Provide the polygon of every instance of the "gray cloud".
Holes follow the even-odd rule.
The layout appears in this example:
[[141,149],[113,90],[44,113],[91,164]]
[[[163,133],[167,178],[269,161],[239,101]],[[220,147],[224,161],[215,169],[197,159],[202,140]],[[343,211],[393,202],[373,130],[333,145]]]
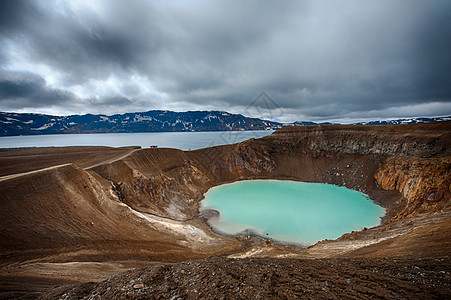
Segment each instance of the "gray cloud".
[[2,78],[0,77],[0,105],[10,107],[13,109],[34,108],[53,106],[67,105],[67,103],[75,98],[74,95],[63,90],[49,88],[45,85],[45,81],[41,78],[31,75],[26,75],[21,78]]
[[[412,115],[451,114],[451,1],[439,0],[307,1],[190,1],[105,1],[56,1],[1,1],[0,6],[0,70],[11,78],[2,83],[0,110],[13,110],[40,107],[58,113],[106,112],[111,113],[151,109],[216,109],[242,113],[261,91],[266,91],[281,109],[276,116],[256,102],[256,117],[269,117],[285,121],[375,117],[384,118]],[[34,74],[34,82],[9,76],[18,72]]]

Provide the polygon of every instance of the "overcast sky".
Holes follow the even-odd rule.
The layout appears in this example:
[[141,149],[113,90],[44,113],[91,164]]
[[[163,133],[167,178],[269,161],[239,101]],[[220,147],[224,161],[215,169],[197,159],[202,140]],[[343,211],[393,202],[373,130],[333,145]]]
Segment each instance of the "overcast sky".
[[[117,0],[41,0],[0,0],[0,111],[29,112],[60,114],[104,113],[109,114],[159,109],[180,111],[193,110],[221,110],[280,121],[385,119],[402,117],[451,115],[451,0],[313,0],[309,1],[183,0],[171,1]],[[263,91],[272,99],[262,98],[255,100]]]

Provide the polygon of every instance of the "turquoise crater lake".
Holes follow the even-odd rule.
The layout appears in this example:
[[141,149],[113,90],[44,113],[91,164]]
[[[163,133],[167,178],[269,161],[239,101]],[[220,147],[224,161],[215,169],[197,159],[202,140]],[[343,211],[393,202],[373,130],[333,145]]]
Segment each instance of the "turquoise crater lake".
[[306,246],[311,245],[323,239],[336,239],[345,233],[379,225],[385,213],[385,209],[375,204],[366,194],[353,190],[328,184],[312,183],[278,180],[247,180],[222,185],[212,188],[205,194],[205,198],[200,204],[200,212],[206,214],[209,210],[218,211],[219,215],[209,216],[208,223],[217,232],[228,235],[234,235],[252,234],[278,242]]

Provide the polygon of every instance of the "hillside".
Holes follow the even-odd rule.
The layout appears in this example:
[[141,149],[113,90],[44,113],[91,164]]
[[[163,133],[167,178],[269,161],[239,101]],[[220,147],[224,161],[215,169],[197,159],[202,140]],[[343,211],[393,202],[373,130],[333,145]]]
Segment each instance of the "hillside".
[[[227,297],[233,291],[237,298],[260,293],[261,297],[287,297],[304,293],[326,298],[332,295],[363,298],[377,296],[389,298],[444,297],[450,295],[451,211],[450,181],[451,177],[451,121],[425,124],[361,126],[353,125],[324,125],[285,127],[264,138],[228,145],[195,150],[82,147],[2,150],[0,154],[1,231],[0,236],[0,295],[6,298],[19,295],[74,298],[102,295],[106,298],[119,299],[149,295],[169,297]],[[252,178],[267,178],[329,183],[364,191],[376,202],[386,208],[387,213],[381,226],[347,234],[334,241],[322,241],[308,248],[280,245],[254,237],[224,237],[213,232],[198,211],[198,203],[209,188],[223,183]],[[149,268],[109,277],[116,273],[144,266]],[[218,264],[230,265],[230,269],[219,269]],[[307,273],[310,277],[299,277],[299,273]]]
[[81,115],[59,116],[36,114],[0,113],[0,136],[48,134],[81,133],[109,133],[132,132],[169,132],[192,131],[216,131],[239,130],[273,130],[283,127],[281,123],[246,117],[238,114],[231,114],[226,112],[214,111],[198,111],[178,112],[155,110],[146,112],[119,114],[109,116],[105,115]]
[[[0,112],[0,136],[34,135],[53,134],[100,133],[159,132],[209,131],[250,130],[275,130],[287,126],[319,125],[314,122],[303,122],[283,123],[247,117],[240,114],[233,114],[221,111],[196,111],[180,112],[153,110],[154,111],[109,115],[94,115],[90,114],[82,115],[57,116],[40,114],[24,113],[12,113]],[[425,123],[430,122],[451,120],[451,117],[437,117],[433,118],[416,118],[366,122],[358,125],[385,125]]]

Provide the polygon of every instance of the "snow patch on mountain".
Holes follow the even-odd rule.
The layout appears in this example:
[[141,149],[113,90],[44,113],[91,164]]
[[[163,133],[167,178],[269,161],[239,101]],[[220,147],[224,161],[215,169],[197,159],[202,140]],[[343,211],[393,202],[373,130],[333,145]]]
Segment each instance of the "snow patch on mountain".
[[[88,133],[117,132],[165,132],[188,131],[217,131],[240,130],[275,130],[287,126],[297,126],[331,124],[300,121],[289,123],[282,123],[254,118],[249,118],[239,114],[232,114],[220,111],[198,111],[178,112],[157,110],[137,113],[118,114],[110,116],[89,114],[85,115],[73,115],[64,117],[38,114],[28,114],[6,113],[0,112],[0,136],[8,136],[34,134]],[[406,124],[451,120],[451,116],[444,117],[418,118],[409,118],[393,120],[374,121],[355,123],[354,124],[369,125]]]
[[49,128],[55,125],[55,123],[51,122],[46,124],[45,124],[42,126],[38,128],[29,128],[32,130],[44,130]]

